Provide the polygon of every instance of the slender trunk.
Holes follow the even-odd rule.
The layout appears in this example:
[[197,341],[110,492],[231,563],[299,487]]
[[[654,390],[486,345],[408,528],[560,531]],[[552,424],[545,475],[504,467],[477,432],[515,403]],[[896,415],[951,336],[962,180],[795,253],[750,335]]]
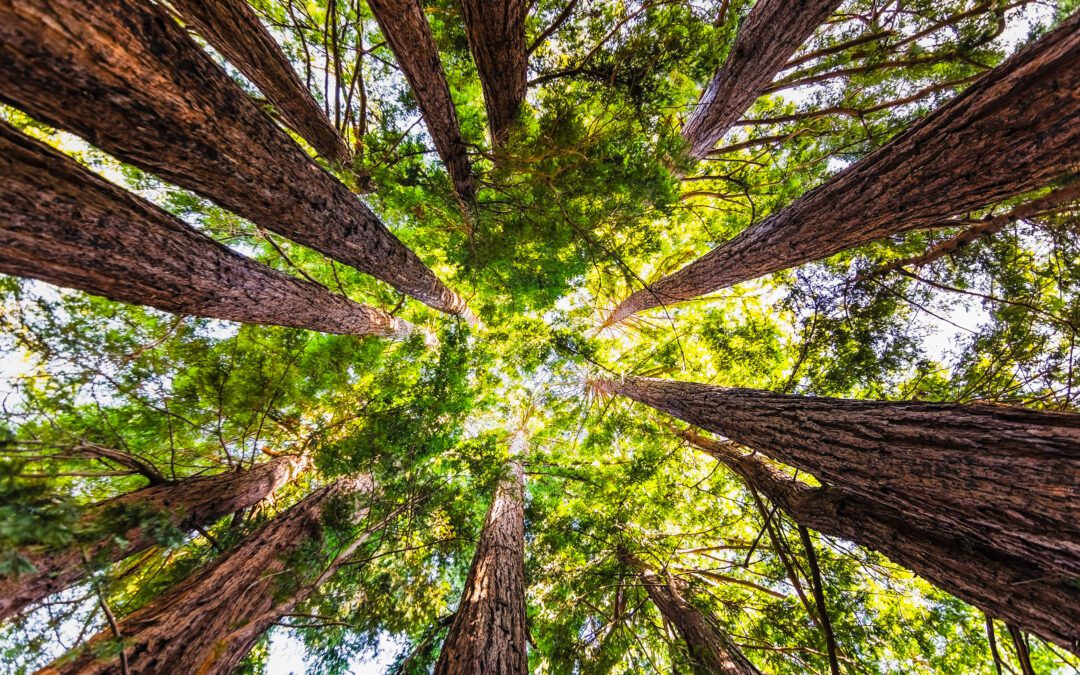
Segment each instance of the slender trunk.
[[763,92],[799,48],[840,4],[840,0],[758,0],[743,22],[727,60],[714,76],[683,128],[682,136],[690,144],[689,153],[696,160],[704,158],[717,142]]
[[[4,619],[53,594],[79,583],[89,572],[83,556],[98,564],[114,563],[155,545],[156,539],[146,525],[149,520],[158,523],[164,518],[172,527],[185,531],[208,525],[228,514],[253,506],[290,480],[307,464],[295,455],[271,459],[248,470],[187,479],[174,484],[153,485],[91,506],[81,520],[82,529],[94,534],[81,536],[72,547],[56,551],[27,551],[23,552],[36,571],[13,579],[0,579],[0,619]],[[118,536],[127,542],[126,546],[117,545]]]
[[473,201],[475,187],[473,183],[470,166],[451,94],[431,31],[419,0],[369,0],[369,4],[413,91],[437,150],[448,171],[458,198],[467,205]]
[[612,384],[614,391],[808,472],[823,481],[896,509],[912,522],[966,540],[975,541],[1030,562],[1033,566],[1075,575],[1080,573],[1080,414],[983,405],[869,401],[796,396],[648,378],[631,378]]
[[527,673],[525,584],[524,573],[524,501],[525,479],[521,457],[526,445],[525,433],[519,432],[512,437],[508,476],[497,486],[471,566],[459,605],[435,667],[435,675],[463,674],[519,675]]
[[825,597],[822,577],[817,560],[817,556],[808,529],[800,524],[799,528],[800,540],[806,553],[808,566],[810,570],[812,589],[814,596],[821,628],[825,639],[831,675],[840,675],[840,670],[838,656],[839,651],[832,625]]
[[289,60],[245,0],[170,0],[170,3],[189,24],[246,77],[253,82],[275,107],[287,125],[310,143],[320,155],[333,162],[346,163],[351,157],[346,143],[322,111],[312,95],[300,79]]
[[660,575],[647,568],[643,562],[624,551],[620,556],[625,564],[637,574],[650,599],[670,624],[674,625],[686,645],[694,672],[703,675],[760,675],[760,671],[745,657],[731,638],[712,620],[688,602],[681,593],[679,582],[668,575]]
[[413,326],[383,311],[353,302],[314,284],[294,278],[246,258],[197,231],[161,209],[103,179],[56,150],[22,134],[0,121],[0,272],[33,278],[93,293],[114,300],[146,305],[171,312],[251,323],[281,325],[344,334],[405,337]]
[[504,141],[526,95],[527,85],[527,55],[525,25],[529,4],[528,0],[460,0],[466,34],[481,82],[493,145],[498,145]]
[[827,535],[842,538],[885,555],[894,562],[913,571],[931,583],[982,610],[989,616],[1001,618],[1075,653],[1080,653],[1080,589],[1070,582],[1070,575],[1057,574],[982,545],[914,524],[901,512],[849,491],[829,486],[816,488],[793,479],[758,456],[747,454],[731,442],[718,442],[688,430],[679,434],[727,466],[799,524]]
[[1014,647],[1017,653],[1017,658],[1020,665],[1023,675],[1037,675],[1031,662],[1029,649],[1025,638],[1020,629],[1016,626],[1011,624],[1007,624],[1007,629],[1013,641]]
[[365,204],[317,164],[247,97],[235,82],[156,4],[134,0],[15,0],[0,4],[0,99],[58,128],[82,135],[87,141],[122,160],[205,197],[259,225],[359,269],[444,312],[468,316],[464,302],[441,283],[424,263],[395,237]]
[[984,207],[1043,186],[1077,168],[1080,158],[1080,75],[1080,14],[1076,14],[1055,30],[1018,53],[903,134],[781,210],[674,273],[627,297],[608,319],[608,326],[646,309],[691,299],[741,282],[818,259],[958,214]]
[[[131,673],[190,673],[227,675],[235,669],[264,631],[300,602],[346,560],[371,531],[364,532],[340,552],[318,552],[313,561],[311,549],[322,550],[323,509],[337,499],[349,499],[371,492],[372,480],[365,476],[353,479],[344,479],[317,491],[243,540],[237,547],[118,623]],[[38,675],[80,674],[85,675],[116,672],[118,656],[95,658],[95,651],[114,638],[109,631],[100,633],[71,658],[59,659]],[[313,562],[321,568],[311,579],[291,567],[290,560],[302,555],[304,568],[311,569]],[[353,522],[358,524],[367,514],[367,507],[355,510]]]

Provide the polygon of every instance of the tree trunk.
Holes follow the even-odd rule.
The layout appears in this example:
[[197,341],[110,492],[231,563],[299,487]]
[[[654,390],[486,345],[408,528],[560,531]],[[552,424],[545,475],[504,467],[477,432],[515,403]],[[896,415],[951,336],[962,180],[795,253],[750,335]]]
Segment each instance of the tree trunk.
[[505,141],[509,130],[526,95],[527,87],[527,55],[525,25],[529,4],[528,0],[461,0],[462,13],[470,49],[477,67],[482,87],[493,146]]
[[521,457],[527,442],[523,432],[517,432],[511,439],[509,474],[497,487],[474,556],[459,605],[434,670],[436,675],[469,675],[480,673],[495,675],[520,675],[528,673],[525,620],[526,616],[524,566],[524,500],[525,480]]
[[754,102],[800,47],[840,4],[840,0],[758,0],[742,24],[727,60],[714,76],[693,112],[688,117],[682,131],[683,138],[690,144],[689,153],[694,160],[702,160],[728,130]]
[[169,0],[171,4],[190,25],[260,90],[274,106],[288,126],[309,142],[320,155],[333,162],[344,163],[350,159],[350,154],[346,144],[301,80],[286,56],[245,0]]
[[[89,573],[82,554],[95,563],[111,564],[153,546],[157,542],[146,526],[147,519],[165,519],[174,527],[184,532],[210,524],[226,515],[254,505],[288,482],[307,464],[296,456],[283,456],[257,465],[251,469],[191,478],[172,484],[154,485],[93,505],[81,519],[81,526],[105,528],[94,535],[84,536],[69,548],[57,551],[28,551],[22,552],[36,569],[33,573],[20,575],[17,579],[0,579],[0,620],[19,612],[26,607],[82,581]],[[128,542],[124,548],[115,543],[118,535]],[[134,520],[128,529],[122,524]],[[125,528],[118,533],[116,527]]]
[[369,0],[369,4],[413,91],[437,150],[449,173],[457,196],[465,204],[472,203],[475,191],[470,166],[451,94],[431,31],[419,0]]
[[[344,562],[371,531],[363,533],[338,554],[323,553],[313,562],[310,547],[321,546],[323,508],[331,501],[370,493],[373,484],[368,476],[343,480],[320,489],[249,536],[233,549],[118,623],[118,630],[123,639],[130,673],[189,673],[228,675],[240,663],[263,632],[292,609]],[[73,658],[57,660],[38,675],[76,674],[85,675],[117,672],[118,656],[97,659],[94,652],[115,637],[107,630],[93,637]],[[322,569],[310,579],[290,567],[290,559],[303,555],[305,568],[317,563]],[[356,510],[353,522],[358,524],[367,514],[367,507]]]
[[914,526],[902,513],[851,492],[833,487],[812,487],[785,474],[759,457],[743,452],[733,443],[718,442],[688,430],[679,434],[727,466],[801,525],[879,552],[898,564],[911,570],[931,583],[982,610],[989,616],[997,617],[1080,654],[1080,588],[1071,583],[1067,575],[1054,574],[1015,557],[932,530]]
[[0,272],[38,279],[100,295],[113,300],[141,304],[172,312],[251,323],[280,325],[343,334],[405,337],[413,326],[381,310],[355,303],[310,282],[298,280],[245,257],[210,239],[161,209],[103,179],[56,150],[22,134],[0,121]]
[[808,472],[823,481],[899,510],[909,522],[965,540],[976,541],[1044,569],[1080,575],[1080,414],[1038,411],[1011,407],[914,402],[886,402],[796,396],[648,378],[632,378],[610,384],[614,391]]
[[686,645],[694,672],[703,675],[760,675],[760,671],[745,657],[733,641],[718,625],[689,603],[680,592],[678,581],[667,575],[662,576],[648,569],[644,563],[628,553],[622,552],[620,556],[625,564],[635,572],[643,584],[650,599],[669,623],[675,626]]
[[403,245],[353,193],[318,165],[255,105],[216,63],[156,4],[134,0],[14,0],[0,4],[0,99],[52,125],[82,135],[90,143],[123,160],[206,197],[261,226],[353,266],[442,311],[468,316],[464,302],[443,285],[413,252]]
[[828,256],[885,237],[895,235],[958,214],[978,209],[1046,185],[1080,164],[1080,66],[1080,14],[1075,14],[1058,28],[1015,55],[893,141],[848,167],[823,185],[676,272],[627,297],[608,318],[609,326],[645,309],[687,300],[754,278]]

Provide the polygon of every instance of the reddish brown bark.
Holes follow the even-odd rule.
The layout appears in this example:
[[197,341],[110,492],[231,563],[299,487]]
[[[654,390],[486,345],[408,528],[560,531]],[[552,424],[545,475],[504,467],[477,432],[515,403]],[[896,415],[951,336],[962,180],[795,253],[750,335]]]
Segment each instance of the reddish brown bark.
[[237,214],[384,281],[435,308],[454,314],[467,314],[464,302],[443,285],[413,252],[403,245],[353,193],[319,166],[243,93],[236,83],[156,4],[134,0],[14,0],[0,4],[0,99],[56,127],[75,132],[106,152],[214,201]]
[[1027,562],[986,547],[915,526],[900,512],[850,492],[830,486],[812,487],[783,473],[760,457],[748,454],[733,443],[715,441],[688,430],[679,434],[727,466],[801,525],[827,535],[842,538],[881,553],[942,589],[994,616],[1015,624],[1036,635],[1076,652],[1080,652],[1080,590],[1064,575],[1050,573]]
[[489,126],[493,144],[497,145],[504,141],[526,95],[527,85],[527,55],[525,25],[529,4],[527,0],[461,0],[462,13],[470,49],[477,67],[483,91]]
[[799,48],[840,4],[840,0],[758,0],[741,25],[734,45],[726,61],[716,73],[683,127],[682,136],[689,144],[689,154],[693,159],[701,160],[763,92]]
[[646,309],[691,299],[745,281],[838,253],[869,242],[920,227],[954,215],[982,208],[1042,186],[1080,166],[1080,77],[1080,14],[1076,14],[1055,30],[1019,52],[909,130],[781,210],[674,273],[627,297],[608,319],[608,326]]
[[[368,476],[354,479],[344,479],[320,489],[246,538],[236,547],[150,603],[119,622],[118,629],[123,639],[130,673],[190,673],[227,675],[232,672],[267,628],[299,603],[343,563],[366,537],[366,531],[339,553],[329,553],[324,569],[312,580],[288,571],[288,558],[321,539],[323,507],[332,500],[370,493],[373,484]],[[108,630],[95,636],[81,650],[39,671],[39,675],[114,673],[118,670],[119,657],[95,659],[94,649],[114,638]],[[359,523],[367,514],[367,508],[359,508],[353,521]]]
[[344,334],[403,337],[411,333],[412,325],[381,310],[356,303],[309,282],[299,280],[248,259],[205,236],[163,210],[101,178],[68,157],[0,122],[0,272],[33,278],[93,293],[114,300],[150,306],[167,311],[251,323],[280,325]]
[[448,171],[458,198],[467,204],[473,201],[475,188],[473,183],[470,166],[451,94],[431,31],[419,0],[369,0],[369,4],[413,91],[437,150]]
[[[299,458],[286,456],[273,459],[246,470],[192,478],[173,484],[154,485],[97,504],[89,508],[81,522],[86,527],[101,526],[110,527],[110,522],[127,514],[154,514],[165,518],[177,529],[187,531],[210,524],[226,515],[254,505],[291,480],[307,463]],[[139,525],[122,532],[104,532],[90,539],[84,538],[68,549],[52,551],[30,550],[22,552],[37,571],[21,575],[16,579],[0,579],[0,620],[82,581],[89,574],[84,557],[96,563],[113,563],[153,546],[156,542],[152,535]],[[122,536],[128,543],[123,548],[116,543],[116,536]]]

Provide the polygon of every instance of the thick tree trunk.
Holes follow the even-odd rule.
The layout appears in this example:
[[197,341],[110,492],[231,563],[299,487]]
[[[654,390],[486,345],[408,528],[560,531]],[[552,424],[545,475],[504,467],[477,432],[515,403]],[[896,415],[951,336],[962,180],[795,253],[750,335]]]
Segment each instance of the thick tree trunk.
[[0,121],[0,272],[33,278],[93,293],[114,300],[146,305],[172,312],[251,323],[280,325],[344,334],[405,337],[413,326],[378,309],[361,305],[314,284],[294,278],[249,259],[208,238],[161,209],[103,179],[56,150],[22,134]]
[[205,197],[267,229],[279,233],[382,280],[437,309],[454,314],[468,315],[464,302],[443,285],[413,252],[403,245],[353,193],[309,158],[158,5],[136,0],[13,0],[0,4],[0,99],[58,128],[76,132],[104,151]]
[[[104,564],[114,563],[155,545],[155,539],[141,522],[120,532],[113,531],[113,527],[130,519],[163,518],[179,530],[187,531],[210,524],[226,515],[254,505],[288,482],[306,466],[306,461],[293,455],[273,459],[246,470],[192,478],[175,483],[150,486],[97,504],[89,508],[80,523],[87,527],[106,528],[96,536],[79,540],[70,548],[57,551],[28,551],[22,552],[36,569],[33,573],[20,575],[17,579],[0,579],[0,619],[4,619],[53,594],[79,583],[89,573],[83,556],[95,563]],[[123,548],[115,542],[118,535],[128,542]]]
[[687,601],[681,593],[678,581],[668,576],[655,573],[640,560],[624,551],[620,556],[625,564],[636,573],[651,600],[668,622],[676,628],[686,645],[694,672],[703,675],[760,675],[760,671],[744,656],[732,639],[711,620]]
[[470,49],[477,67],[483,91],[489,126],[493,144],[498,145],[505,140],[508,132],[526,95],[527,85],[527,54],[525,25],[529,4],[528,0],[461,0],[462,13]]
[[413,91],[437,150],[448,171],[458,198],[465,204],[472,203],[475,191],[470,166],[451,94],[431,31],[419,0],[369,0],[369,4]]
[[518,432],[512,437],[508,476],[497,486],[474,556],[459,605],[434,670],[436,675],[469,675],[480,673],[495,675],[522,675],[528,672],[525,620],[526,616],[524,566],[524,471],[520,455],[524,452],[527,442],[523,432]]
[[[227,675],[232,672],[267,628],[291,610],[345,561],[368,535],[366,531],[340,552],[321,554],[316,562],[307,551],[302,564],[309,569],[314,561],[323,568],[311,579],[289,569],[290,558],[319,544],[324,526],[322,516],[324,507],[333,500],[369,494],[373,484],[368,476],[342,480],[317,491],[249,536],[234,549],[118,623],[118,629],[123,639],[130,673],[190,673]],[[57,660],[38,675],[115,673],[120,657],[95,658],[94,650],[115,637],[107,630],[92,638],[73,658]],[[353,522],[358,523],[367,515],[367,507],[356,510]]]
[[299,77],[286,56],[245,0],[169,0],[169,2],[191,26],[260,90],[275,107],[286,124],[311,144],[320,155],[333,162],[344,163],[349,160],[350,154],[346,144]]
[[1080,654],[1080,589],[1070,582],[1067,575],[1056,574],[986,547],[915,526],[900,512],[850,492],[833,487],[812,487],[785,474],[761,458],[742,451],[734,443],[714,441],[687,429],[679,434],[727,466],[801,525],[831,536],[842,538],[879,552],[937,586],[993,616],[1015,624],[1030,632]]
[[648,378],[631,378],[610,384],[614,391],[808,472],[823,481],[899,510],[910,522],[962,539],[976,541],[1045,569],[1080,575],[1080,414],[1038,411],[1008,407],[915,402],[889,402],[807,397]]
[[1057,29],[1035,42],[971,85],[966,91],[878,150],[844,170],[823,185],[676,272],[627,297],[606,321],[609,326],[645,309],[687,300],[754,278],[828,256],[885,237],[908,231],[938,220],[997,203],[1002,200],[1041,187],[1080,166],[1080,36],[1080,14],[1076,14]]
[[754,102],[800,47],[840,4],[840,0],[758,0],[742,24],[727,60],[715,75],[683,127],[682,136],[689,144],[689,155],[698,160],[705,157],[715,144]]

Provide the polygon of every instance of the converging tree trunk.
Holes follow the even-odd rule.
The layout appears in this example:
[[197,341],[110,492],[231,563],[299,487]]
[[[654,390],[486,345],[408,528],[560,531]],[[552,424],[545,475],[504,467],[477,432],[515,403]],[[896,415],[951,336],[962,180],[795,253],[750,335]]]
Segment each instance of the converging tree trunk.
[[439,155],[446,166],[458,198],[468,205],[473,199],[475,189],[471,174],[471,169],[451,93],[431,31],[419,0],[369,0],[369,4],[414,93]]
[[461,0],[462,13],[470,49],[477,67],[482,87],[492,141],[495,146],[504,141],[526,95],[527,85],[527,54],[525,24],[529,6],[528,0]]
[[319,166],[230,79],[157,4],[132,0],[18,0],[0,4],[0,99],[52,125],[81,135],[91,143],[122,160],[191,190],[260,225],[369,274],[439,310],[469,317],[466,305],[347,188]]
[[0,272],[33,278],[93,293],[113,300],[146,305],[171,312],[251,323],[280,325],[344,334],[405,337],[413,330],[410,324],[383,311],[357,303],[309,282],[296,279],[238,254],[192,228],[165,211],[103,179],[56,150],[22,134],[0,121]]
[[787,475],[761,458],[739,449],[734,443],[716,441],[686,429],[681,436],[727,466],[799,524],[827,535],[842,538],[878,552],[921,576],[931,583],[986,612],[1075,652],[1080,654],[1080,590],[1067,575],[1050,572],[1018,558],[1000,553],[982,545],[913,525],[902,513],[851,492],[833,487],[812,487]]
[[[77,584],[90,573],[85,560],[95,564],[111,564],[157,544],[151,530],[165,522],[181,531],[187,531],[208,525],[226,515],[254,505],[288,482],[306,465],[306,461],[296,456],[282,456],[257,465],[251,469],[191,478],[172,484],[153,485],[97,504],[89,508],[80,521],[82,531],[70,547],[60,550],[29,550],[20,552],[35,568],[34,572],[0,580],[0,619],[4,619],[53,594]],[[116,542],[118,536],[128,542],[124,547]]]
[[303,83],[286,56],[262,23],[246,0],[169,0],[169,2],[191,26],[246,77],[253,82],[274,106],[286,124],[311,144],[319,154],[329,160],[339,163],[348,162],[350,154],[347,145],[321,109],[311,93]]
[[457,610],[435,667],[435,675],[471,675],[477,673],[496,675],[522,675],[528,672],[526,649],[524,555],[524,502],[525,480],[521,456],[527,447],[525,433],[518,431],[511,440],[508,474],[496,488]]
[[831,255],[874,240],[912,230],[947,217],[995,204],[1002,200],[1044,186],[1080,165],[1080,78],[1080,14],[1076,14],[1058,28],[1016,54],[907,131],[791,204],[676,272],[628,296],[606,321],[610,326],[642,310],[687,300],[751,279]]
[[690,144],[689,153],[692,158],[700,160],[706,156],[716,143],[754,102],[799,48],[840,4],[840,0],[758,0],[742,23],[726,61],[716,73],[684,125],[682,132],[683,138]]
[[[322,550],[323,509],[336,500],[353,500],[372,492],[372,480],[366,475],[323,487],[243,540],[238,546],[142,608],[117,623],[130,673],[189,673],[229,675],[264,632],[339,568],[372,531],[362,532],[339,552]],[[39,675],[118,673],[119,656],[98,657],[96,652],[116,637],[108,630],[93,637],[74,657],[66,657],[39,671]],[[353,524],[359,524],[367,515],[368,509],[353,506]],[[319,571],[304,573],[299,569],[311,569],[314,564]]]

